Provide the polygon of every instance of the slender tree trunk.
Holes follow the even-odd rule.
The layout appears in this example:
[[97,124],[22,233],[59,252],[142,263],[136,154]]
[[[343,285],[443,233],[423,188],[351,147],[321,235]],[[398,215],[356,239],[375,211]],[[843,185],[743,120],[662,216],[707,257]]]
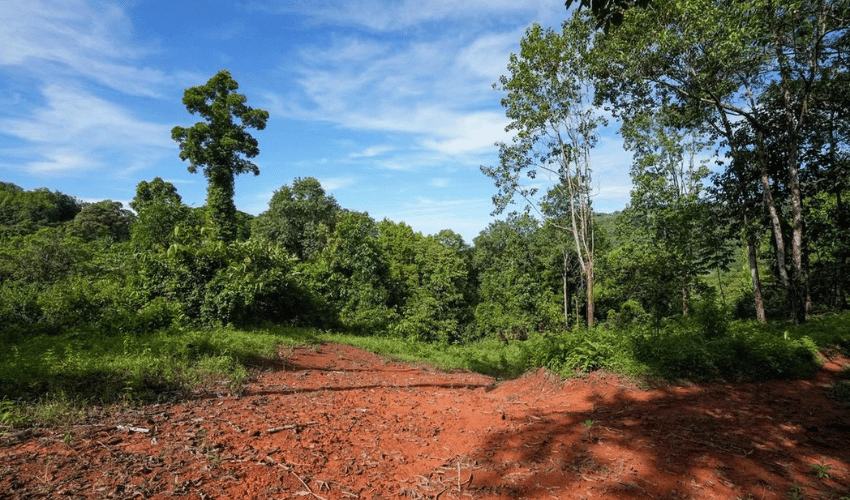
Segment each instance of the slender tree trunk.
[[566,327],[569,328],[569,308],[568,285],[568,251],[566,247],[564,247],[563,252],[563,270],[562,274],[563,282],[563,308],[565,324]]
[[586,289],[587,295],[587,324],[588,328],[592,327],[594,323],[594,318],[595,310],[593,293],[594,285],[594,269],[592,255],[588,262],[587,273],[587,285]]
[[756,241],[754,235],[748,233],[746,242],[747,250],[747,260],[752,282],[756,314],[757,320],[762,323],[766,322],[765,306],[761,288],[756,250]]
[[779,274],[780,282],[785,290],[790,294],[790,290],[791,286],[787,271],[785,260],[786,247],[782,230],[780,216],[772,195],[772,190],[769,176],[766,166],[764,162],[766,159],[763,154],[761,160],[761,173],[760,177],[764,192],[764,201],[767,208],[776,245],[776,250],[777,270]]

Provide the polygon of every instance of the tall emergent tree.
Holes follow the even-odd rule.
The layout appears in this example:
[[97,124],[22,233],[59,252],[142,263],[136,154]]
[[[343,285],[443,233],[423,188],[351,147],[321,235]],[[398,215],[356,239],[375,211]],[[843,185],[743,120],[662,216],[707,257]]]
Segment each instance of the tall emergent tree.
[[[590,150],[595,146],[597,139],[596,128],[605,122],[592,105],[594,89],[590,76],[590,52],[592,45],[593,28],[587,15],[578,14],[563,24],[561,33],[534,25],[526,31],[519,56],[512,53],[508,67],[511,76],[503,76],[496,88],[508,92],[502,103],[511,122],[506,131],[516,131],[512,143],[499,143],[500,166],[482,167],[482,171],[494,180],[498,192],[493,199],[498,214],[519,195],[547,221],[572,234],[586,287],[587,325],[592,326],[594,315],[594,243],[592,222]],[[540,182],[550,182],[551,188],[545,195],[565,200],[570,222],[560,226],[559,219],[543,208],[546,201],[537,197]]]
[[[236,175],[251,172],[255,175],[259,175],[259,167],[247,159],[256,157],[259,153],[258,141],[245,130],[251,127],[261,131],[265,128],[269,113],[264,110],[251,108],[245,104],[247,96],[235,92],[239,86],[227,70],[221,70],[204,85],[186,89],[182,101],[191,114],[198,114],[205,119],[188,128],[177,126],[172,129],[172,138],[179,143],[181,160],[190,160],[189,172],[196,173],[199,166],[208,180],[207,203],[208,222],[218,239],[231,242],[236,236],[236,210],[233,200]],[[241,121],[241,125],[234,122],[234,117]]]

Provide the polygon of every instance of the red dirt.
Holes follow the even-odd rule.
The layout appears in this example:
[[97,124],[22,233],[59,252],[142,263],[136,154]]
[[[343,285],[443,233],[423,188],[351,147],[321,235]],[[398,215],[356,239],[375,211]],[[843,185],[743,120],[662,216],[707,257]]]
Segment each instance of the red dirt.
[[[212,394],[183,403],[154,405],[116,413],[95,424],[12,434],[0,440],[0,499],[50,498],[251,499],[376,499],[380,498],[447,499],[557,498],[838,499],[850,496],[850,411],[825,394],[846,358],[828,361],[813,380],[745,384],[667,385],[645,391],[622,377],[600,371],[582,379],[563,381],[543,371],[501,383],[482,375],[462,371],[444,372],[424,366],[399,363],[347,346],[326,344],[296,349],[284,364],[258,374],[241,397]],[[815,464],[830,477],[818,478]]]

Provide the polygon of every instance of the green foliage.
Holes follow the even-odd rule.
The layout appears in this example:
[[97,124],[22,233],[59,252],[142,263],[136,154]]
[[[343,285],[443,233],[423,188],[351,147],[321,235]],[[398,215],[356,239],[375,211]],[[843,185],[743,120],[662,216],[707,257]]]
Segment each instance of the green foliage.
[[809,464],[809,466],[816,474],[819,479],[826,479],[830,478],[829,471],[832,467],[830,465],[822,464]]
[[485,336],[501,338],[506,341],[525,338],[531,332],[559,328],[564,322],[560,292],[561,284],[559,279],[541,280],[541,276],[546,274],[553,256],[559,256],[564,247],[552,246],[539,230],[538,222],[527,215],[511,215],[504,221],[492,222],[475,240],[475,249],[473,255],[473,267],[479,283],[477,300],[472,327],[476,337]]
[[86,242],[102,239],[111,243],[123,242],[130,239],[130,227],[135,217],[132,212],[123,208],[123,203],[110,200],[105,200],[100,202],[85,205],[82,209],[68,225],[67,229],[69,234],[77,237]]
[[190,235],[180,243],[173,243],[167,252],[138,254],[138,280],[135,284],[141,303],[161,303],[152,311],[180,311],[179,322],[213,325],[230,324],[244,325],[266,321],[286,322],[296,320],[309,299],[310,294],[302,290],[298,276],[291,272],[293,263],[283,248],[271,243],[254,240],[227,243],[219,242],[199,241]]
[[386,286],[387,266],[378,244],[378,229],[374,220],[364,213],[346,211],[339,214],[334,233],[330,235],[328,244],[316,258],[300,267],[305,276],[305,284],[319,296],[335,317],[329,321],[331,325],[362,333],[384,333],[396,317],[396,313],[388,305],[388,291]]
[[68,195],[58,192],[52,192],[44,188],[26,191],[14,184],[4,182],[0,182],[0,236],[5,231],[13,235],[21,235],[30,234],[46,227],[54,227],[62,223],[73,219],[81,209],[80,202]]
[[130,205],[137,213],[137,217],[131,228],[132,242],[137,249],[145,251],[165,251],[174,243],[179,242],[174,232],[178,226],[189,227],[200,226],[203,222],[201,215],[183,204],[181,198],[173,184],[164,181],[157,176],[152,182],[142,181],[137,186],[136,195]]
[[424,237],[403,223],[398,224],[385,220],[378,225],[379,231],[378,243],[388,264],[387,283],[389,293],[388,303],[399,314],[399,318],[390,328],[391,334],[406,338],[445,343],[455,343],[461,340],[464,326],[471,312],[470,308],[469,263],[463,253],[465,245],[458,235],[442,232],[442,236]]
[[[846,407],[850,407],[850,364],[845,364],[843,367],[838,379],[832,386],[828,388],[826,392],[828,396],[838,401]],[[846,343],[850,344],[850,340]]]
[[[269,115],[267,111],[246,106],[247,96],[235,92],[239,86],[227,70],[221,70],[204,85],[189,88],[184,92],[183,103],[191,114],[199,114],[204,120],[188,128],[177,126],[172,129],[172,138],[179,143],[181,160],[190,160],[189,172],[195,173],[201,166],[208,181],[207,202],[207,216],[215,237],[226,242],[234,240],[237,234],[236,208],[233,202],[235,175],[251,172],[258,176],[259,168],[247,159],[256,157],[259,153],[258,141],[247,132],[250,127],[261,131],[265,128]],[[233,122],[234,117],[241,121],[241,125]]]
[[326,195],[318,180],[312,177],[302,179],[297,177],[293,182],[292,187],[285,185],[276,191],[269,203],[269,208],[253,221],[252,230],[255,237],[275,242],[283,246],[300,260],[304,261],[313,257],[327,245],[328,235],[334,231],[336,218],[341,209],[333,196]]
[[20,426],[26,422],[26,418],[21,412],[17,405],[10,401],[0,401],[0,424],[13,428]]
[[56,418],[57,422],[68,423],[67,414],[71,408],[89,404],[140,403],[185,397],[197,392],[221,392],[240,393],[248,377],[250,367],[273,362],[278,359],[277,349],[280,344],[295,345],[315,339],[311,332],[281,329],[275,331],[201,330],[181,330],[171,329],[143,335],[100,335],[87,332],[73,332],[58,336],[37,336],[8,343],[8,349],[0,354],[0,393],[20,403],[0,402],[0,418],[12,425],[32,418],[41,421],[54,419],[48,414],[65,413],[66,418]]
[[751,380],[796,378],[809,378],[818,367],[817,346],[812,339],[804,336],[797,338],[764,329],[760,324],[752,322],[735,322],[729,326],[729,331],[722,336],[707,339],[703,325],[683,319],[676,321],[667,321],[659,331],[647,328],[632,334],[631,341],[635,358],[652,370],[669,377],[680,377],[698,380],[717,378]]

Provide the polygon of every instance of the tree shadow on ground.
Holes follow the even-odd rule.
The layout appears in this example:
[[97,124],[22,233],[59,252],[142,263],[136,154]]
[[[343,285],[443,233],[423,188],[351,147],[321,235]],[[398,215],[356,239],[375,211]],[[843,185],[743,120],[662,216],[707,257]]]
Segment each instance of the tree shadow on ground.
[[475,475],[467,489],[472,495],[503,498],[543,498],[568,492],[570,498],[749,498],[780,499],[792,498],[850,499],[850,414],[840,401],[828,398],[830,377],[821,373],[813,380],[751,383],[671,386],[646,391],[606,388],[567,405],[575,411],[551,410],[509,415],[509,428],[490,434],[468,461],[487,472]]

